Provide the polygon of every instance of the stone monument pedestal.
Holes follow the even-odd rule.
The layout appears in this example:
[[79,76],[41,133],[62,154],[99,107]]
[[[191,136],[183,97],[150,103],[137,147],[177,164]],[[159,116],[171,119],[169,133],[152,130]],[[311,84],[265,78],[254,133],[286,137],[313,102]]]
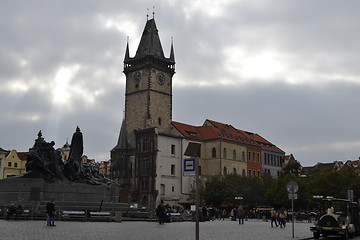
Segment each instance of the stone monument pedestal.
[[119,197],[120,189],[117,184],[95,185],[71,182],[63,182],[57,181],[52,183],[40,178],[8,178],[0,181],[0,204],[6,206],[11,203],[18,203],[24,206],[33,206],[37,205],[41,202],[46,202],[52,199],[57,203],[62,202],[77,202],[79,206],[84,205],[84,207],[88,203],[119,203]]

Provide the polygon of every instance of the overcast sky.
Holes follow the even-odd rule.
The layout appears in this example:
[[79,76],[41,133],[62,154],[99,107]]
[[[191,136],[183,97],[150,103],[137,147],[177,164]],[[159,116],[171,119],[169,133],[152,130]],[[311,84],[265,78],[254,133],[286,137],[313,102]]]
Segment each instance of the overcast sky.
[[299,160],[304,167],[321,162],[341,161],[358,159],[360,155],[360,70],[359,65],[360,47],[360,1],[304,0],[169,0],[142,1],[108,0],[26,0],[3,0],[0,10],[0,108],[2,113],[0,119],[0,147],[7,150],[27,151],[33,145],[39,129],[47,142],[56,141],[55,147],[61,147],[72,135],[78,125],[84,135],[84,154],[98,161],[110,159],[110,150],[116,145],[123,116],[125,76],[122,72],[127,36],[129,36],[130,55],[134,56],[146,21],[147,7],[150,19],[155,5],[155,18],[165,54],[169,58],[171,39],[173,36],[176,64],[176,73],[173,79],[173,120],[193,125],[201,125],[208,119],[230,124],[237,128],[259,134]]

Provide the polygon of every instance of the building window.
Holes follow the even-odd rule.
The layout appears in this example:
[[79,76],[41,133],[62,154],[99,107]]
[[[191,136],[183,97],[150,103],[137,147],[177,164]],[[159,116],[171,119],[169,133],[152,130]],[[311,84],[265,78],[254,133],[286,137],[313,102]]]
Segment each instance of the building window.
[[16,163],[14,163],[14,167],[17,168],[18,164]]
[[233,160],[236,160],[236,150],[233,150]]
[[261,154],[257,153],[257,161],[260,162],[260,155]]
[[248,170],[248,177],[251,177],[251,170]]
[[160,195],[165,195],[165,185],[163,184],[161,184],[160,189]]
[[258,177],[262,176],[260,175],[260,171],[257,171]]
[[161,125],[162,123],[162,119],[160,118],[158,118],[158,125]]
[[171,166],[171,175],[175,175],[175,166],[173,163]]
[[149,187],[149,182],[148,178],[145,178],[145,182],[144,180],[145,184],[144,182],[145,186],[144,184],[144,190],[147,191],[148,191]]
[[243,150],[242,155],[242,161],[245,161],[245,152]]
[[252,153],[248,152],[248,161],[251,161],[251,154]]
[[150,138],[146,138],[142,139],[142,152],[146,152],[150,151]]
[[234,176],[236,173],[237,175],[236,168],[233,168],[233,172]]
[[215,158],[216,156],[216,150],[214,146],[212,149],[212,157]]
[[172,144],[171,147],[171,155],[173,155],[174,157],[175,153],[175,145]]
[[223,169],[223,175],[226,176],[227,176],[227,168],[225,166]]
[[175,192],[175,188],[176,187],[172,186],[172,192]]
[[139,174],[141,175],[145,175],[149,173],[150,167],[150,158],[148,157],[142,157],[140,158],[139,159]]
[[223,150],[223,158],[226,159],[227,157],[227,151],[225,147]]
[[246,172],[244,168],[242,171],[242,175],[245,177],[246,176]]
[[254,163],[256,160],[255,156],[255,152],[253,152],[253,159]]
[[268,165],[266,164],[268,164],[267,157],[267,153],[264,153],[264,164]]
[[12,165],[12,163],[10,162],[8,162],[8,167],[11,167]]

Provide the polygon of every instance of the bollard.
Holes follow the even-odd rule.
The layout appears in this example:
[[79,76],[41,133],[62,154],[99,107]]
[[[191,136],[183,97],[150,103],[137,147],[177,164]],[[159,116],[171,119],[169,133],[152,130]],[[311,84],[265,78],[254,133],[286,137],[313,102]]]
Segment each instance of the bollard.
[[122,222],[122,212],[118,211],[116,211],[115,214],[115,222]]

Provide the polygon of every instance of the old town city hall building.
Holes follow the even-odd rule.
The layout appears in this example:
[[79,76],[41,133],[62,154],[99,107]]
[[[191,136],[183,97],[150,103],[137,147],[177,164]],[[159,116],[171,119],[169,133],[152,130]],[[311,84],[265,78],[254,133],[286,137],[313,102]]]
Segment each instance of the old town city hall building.
[[124,63],[124,73],[126,77],[125,112],[117,144],[111,151],[111,178],[120,183],[124,187],[120,197],[122,202],[135,201],[143,205],[152,208],[162,200],[171,205],[189,202],[189,196],[194,184],[194,176],[184,176],[183,165],[183,160],[187,158],[184,154],[189,142],[201,143],[200,172],[202,179],[217,175],[238,174],[248,177],[261,177],[264,173],[276,177],[280,173],[285,153],[279,148],[256,133],[240,130],[230,125],[206,119],[201,127],[173,121],[172,116],[172,83],[175,72],[175,59],[173,45],[172,43],[168,59],[164,54],[154,18],[147,20],[135,57],[130,57],[129,46],[127,42]]

